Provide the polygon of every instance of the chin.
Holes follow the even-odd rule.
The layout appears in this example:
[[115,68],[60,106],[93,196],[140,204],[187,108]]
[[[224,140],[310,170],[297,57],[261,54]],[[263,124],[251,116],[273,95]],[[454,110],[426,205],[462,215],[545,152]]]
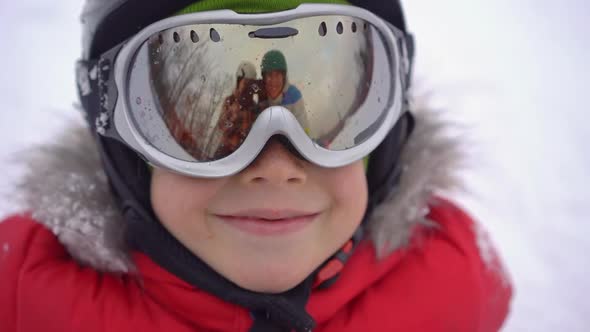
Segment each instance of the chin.
[[235,274],[235,278],[228,278],[239,286],[245,289],[256,292],[265,293],[281,293],[292,289],[303,281],[312,273],[314,269],[300,269],[294,270],[292,264],[284,264],[287,266],[276,267],[266,266],[263,268],[258,268],[252,267],[246,271],[241,271]]

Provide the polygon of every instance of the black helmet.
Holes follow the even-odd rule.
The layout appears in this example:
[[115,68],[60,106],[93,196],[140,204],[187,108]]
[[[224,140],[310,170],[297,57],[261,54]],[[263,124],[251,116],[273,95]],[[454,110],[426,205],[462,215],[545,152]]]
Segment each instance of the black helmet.
[[[112,190],[127,222],[127,241],[130,247],[147,254],[158,264],[180,278],[225,300],[248,307],[254,312],[258,310],[281,310],[285,297],[294,302],[301,301],[300,292],[306,293],[312,276],[294,289],[284,294],[259,294],[240,288],[216,273],[175,239],[158,221],[151,207],[150,196],[151,175],[148,166],[138,154],[124,144],[97,134],[94,129],[96,120],[100,115],[99,99],[83,103],[86,116],[99,150]],[[154,22],[173,15],[184,8],[199,1],[190,0],[86,0],[81,18],[83,25],[83,48],[82,61],[96,61],[106,52]],[[369,190],[369,204],[364,220],[368,219],[372,211],[395,187],[402,169],[397,161],[402,148],[413,127],[413,118],[407,111],[379,146],[371,153],[367,174]],[[399,1],[365,0],[349,0],[351,4],[372,11],[407,34],[403,12]],[[309,326],[311,319],[302,308],[302,313],[291,316],[292,326]],[[413,39],[408,35],[408,51],[411,60],[413,53]],[[279,297],[284,297],[279,301],[274,301]]]

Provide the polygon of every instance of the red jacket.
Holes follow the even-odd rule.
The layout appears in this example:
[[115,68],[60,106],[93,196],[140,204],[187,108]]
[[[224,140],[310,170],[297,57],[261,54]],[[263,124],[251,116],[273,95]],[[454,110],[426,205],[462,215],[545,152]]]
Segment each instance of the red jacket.
[[[0,332],[137,331],[248,331],[252,321],[247,310],[220,300],[189,285],[162,269],[141,253],[133,254],[138,273],[123,275],[100,273],[76,263],[48,229],[26,216],[17,216],[0,223]],[[482,257],[473,223],[468,216],[447,202],[432,209],[429,218],[437,223],[439,227],[416,229],[410,245],[381,260],[377,260],[372,245],[367,241],[359,246],[345,267],[338,281],[331,288],[313,291],[307,309],[318,325],[315,331],[498,331],[507,315],[511,289],[496,255]]]

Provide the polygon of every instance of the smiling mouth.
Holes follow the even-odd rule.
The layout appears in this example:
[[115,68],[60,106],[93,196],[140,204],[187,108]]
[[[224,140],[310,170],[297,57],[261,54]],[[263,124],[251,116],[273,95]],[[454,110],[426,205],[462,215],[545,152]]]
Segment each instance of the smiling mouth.
[[279,211],[259,210],[261,211],[240,213],[233,215],[215,215],[226,224],[247,233],[260,236],[281,235],[285,235],[301,231],[315,220],[321,213],[307,213],[287,211]]

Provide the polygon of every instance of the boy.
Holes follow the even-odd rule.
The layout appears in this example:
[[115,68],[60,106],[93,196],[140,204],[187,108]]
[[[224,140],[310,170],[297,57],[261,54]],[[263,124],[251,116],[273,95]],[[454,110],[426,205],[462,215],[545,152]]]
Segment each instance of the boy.
[[[423,112],[408,109],[407,93],[413,50],[398,2],[352,1],[353,5],[301,4],[297,1],[178,1],[88,0],[83,17],[85,24],[84,55],[77,72],[81,100],[91,128],[91,138],[80,129],[37,155],[22,188],[32,213],[13,217],[0,224],[0,322],[2,331],[304,331],[497,331],[506,317],[511,290],[496,255],[481,254],[473,221],[451,203],[434,195],[449,188],[458,154],[456,143],[440,133],[440,125]],[[330,145],[314,142],[291,112],[281,105],[262,110],[243,143],[223,159],[202,160],[187,152],[172,135],[161,115],[191,100],[193,108],[183,110],[201,131],[190,134],[204,147],[215,137],[222,100],[234,87],[231,70],[246,60],[259,65],[263,54],[278,48],[290,64],[289,76],[305,92],[307,118],[325,128],[339,128]]]
[[309,125],[305,109],[305,106],[301,92],[293,85],[289,83],[288,76],[288,66],[284,55],[278,50],[271,50],[264,55],[261,64],[262,79],[268,99],[267,103],[262,103],[262,108],[277,105],[281,105],[290,111],[297,119],[304,129],[309,128]]

